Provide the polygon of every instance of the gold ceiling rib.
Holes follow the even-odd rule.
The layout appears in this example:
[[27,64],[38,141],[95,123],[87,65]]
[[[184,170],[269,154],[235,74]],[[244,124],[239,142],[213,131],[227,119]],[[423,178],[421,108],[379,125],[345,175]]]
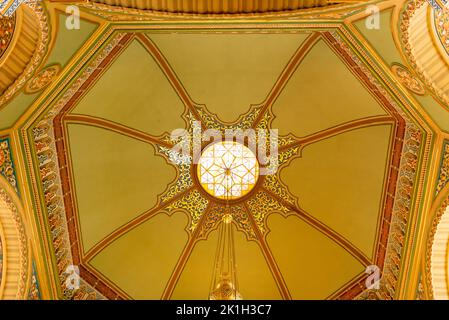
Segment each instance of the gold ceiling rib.
[[95,2],[115,6],[138,9],[174,13],[205,14],[227,14],[250,13],[259,13],[301,9],[325,6],[337,2],[352,2],[350,1],[308,0],[291,0],[287,1],[279,0],[224,0],[220,1],[212,0],[177,0],[169,1],[147,0],[92,0]]
[[303,60],[308,53],[313,47],[321,38],[321,34],[319,32],[315,32],[310,35],[299,47],[279,77],[275,85],[268,95],[267,99],[264,101],[262,109],[259,114],[259,115],[253,124],[252,128],[257,128],[257,126],[262,120],[267,110],[270,110],[274,103],[281,93],[292,75],[296,70]]
[[347,239],[326,225],[315,218],[304,210],[299,207],[286,203],[283,199],[276,195],[266,188],[262,187],[262,190],[281,203],[290,210],[298,217],[313,228],[320,232],[341,247],[350,254],[361,263],[365,266],[371,265],[370,259],[366,255]]
[[135,218],[124,225],[120,227],[104,238],[87,252],[83,257],[84,261],[87,262],[93,258],[93,257],[110,244],[123,235],[134,229],[146,221],[150,219],[162,211],[171,204],[177,200],[182,198],[195,188],[191,187],[161,205],[157,205],[156,207],[149,210],[143,213]]
[[201,226],[203,222],[206,218],[208,213],[211,208],[212,202],[210,202],[208,206],[202,215],[198,224],[198,226],[194,231],[192,236],[189,240],[180,257],[177,262],[175,267],[166,286],[162,295],[161,299],[165,300],[169,300],[171,297],[178,281],[187,262],[193,250],[198,239],[198,236],[201,230]]
[[[248,216],[259,243],[260,246],[265,259],[274,277],[277,286],[280,292],[283,299],[286,300],[293,300],[284,278],[275,259],[274,258],[272,253],[267,243],[265,238],[262,234],[252,214],[248,214]],[[246,203],[244,203],[245,210],[250,213],[250,211]]]
[[[313,33],[297,51],[284,70],[267,99],[268,103],[264,104],[265,113],[282,90],[291,75],[307,53],[320,38],[320,33]],[[153,42],[143,35],[136,36],[145,47],[152,54],[184,102],[185,106],[193,112],[197,112],[195,106],[174,72]],[[296,208],[290,209],[297,214],[307,223],[330,238],[347,251],[364,265],[370,264],[369,259],[348,241],[334,231],[314,220],[311,216]],[[88,261],[117,238],[131,230],[143,222],[148,220],[171,203],[174,199],[170,202],[163,204],[138,217],[129,223],[121,227],[106,237],[85,254],[84,259]],[[146,142],[158,144],[159,140],[146,134],[109,121],[88,116],[78,115],[67,115],[65,119],[79,123],[85,122],[112,130]],[[258,232],[257,237],[265,258],[274,277],[283,299],[292,299],[288,288],[265,240],[251,214],[248,215],[254,228]],[[198,237],[198,233],[207,214],[207,210],[201,217],[198,225],[178,262],[163,294],[162,299],[169,299],[172,294],[181,273]],[[375,119],[369,119],[368,122],[391,121],[391,117],[383,117],[379,120],[375,116]],[[353,129],[354,123],[337,128],[337,131]],[[366,119],[355,121],[355,127],[366,124]],[[189,189],[175,199],[179,199],[192,189]],[[321,135],[315,140],[322,140]]]
[[[195,102],[191,98],[184,87],[174,71],[159,49],[154,43],[154,42],[145,35],[140,33],[135,36],[154,59],[159,66],[177,94],[181,99],[185,107],[194,115],[196,119],[202,119],[198,113],[197,108],[195,108]],[[202,129],[207,129],[202,121],[201,123]]]
[[[64,116],[63,120],[81,124],[92,125],[117,132],[132,138],[147,142],[153,146],[162,145],[169,148],[169,142],[160,137],[155,137],[141,131],[110,121],[93,117],[75,114]],[[373,116],[352,121],[297,139],[301,141],[284,145],[283,149],[288,149],[294,146],[302,147],[306,144],[310,144],[336,134],[365,127],[395,122],[394,118],[390,116]],[[198,120],[197,106],[191,99],[167,61],[153,42],[143,34],[134,37],[141,42],[155,59],[169,80],[178,95],[186,106],[185,112],[191,111]],[[82,259],[90,259],[109,244],[141,223],[148,220],[161,211],[168,211],[163,209],[192,191],[197,189],[189,188],[168,201],[161,200],[156,207],[137,217],[127,224],[116,229],[87,253]],[[282,73],[272,90],[263,104],[259,107],[264,108],[261,115],[269,112],[272,105],[297,67],[301,62],[304,56],[320,38],[320,33],[313,33],[298,50]],[[191,251],[195,245],[195,240],[199,239],[198,235],[201,231],[201,226],[205,224],[205,220],[211,210],[211,202],[207,207],[198,220],[196,227],[191,234],[184,254],[179,259],[173,273],[174,277],[169,280],[164,296],[170,297],[187,262]],[[353,255],[358,255],[365,265],[369,262],[365,256],[356,251],[359,250],[345,239],[341,240],[339,235],[332,235],[333,231],[307,213],[302,211],[298,205],[287,204],[284,200],[284,205],[298,216],[343,247]],[[257,224],[255,216],[248,214],[248,220],[257,234],[257,240],[274,277],[283,298],[287,299],[291,298],[280,271],[271,255],[270,249],[265,241],[264,233]],[[261,187],[261,191],[268,193],[279,201],[283,200],[265,188]],[[363,274],[357,276],[351,281],[351,285],[363,279]],[[92,272],[101,279],[100,271]],[[263,120],[261,116],[252,127],[257,127],[258,121]],[[273,3],[273,1],[259,1],[259,3]],[[150,1],[160,4],[168,1]],[[346,285],[344,291],[350,291]],[[246,206],[248,204],[242,201],[242,205]],[[176,212],[179,208],[168,213]],[[193,243],[189,250],[189,243]],[[117,0],[108,2],[121,2]],[[339,296],[340,291],[335,296]]]
[[322,140],[332,136],[353,130],[371,126],[377,124],[385,124],[392,123],[396,120],[390,116],[386,115],[381,115],[379,116],[374,116],[355,120],[347,122],[325,130],[315,133],[309,135],[298,139],[292,144],[287,144],[279,148],[280,153],[281,151],[297,146],[301,147],[302,149],[306,146]]
[[153,136],[149,134],[129,127],[121,124],[116,123],[112,121],[92,116],[77,114],[70,114],[65,117],[65,122],[69,123],[88,124],[100,128],[108,129],[118,133],[147,143],[156,144],[169,148],[174,146],[164,141],[158,137]]

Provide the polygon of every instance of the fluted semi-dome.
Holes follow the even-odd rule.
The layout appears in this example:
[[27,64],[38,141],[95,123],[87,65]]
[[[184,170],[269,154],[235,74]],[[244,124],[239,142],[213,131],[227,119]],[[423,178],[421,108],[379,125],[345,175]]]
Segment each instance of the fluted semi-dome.
[[139,9],[176,13],[219,14],[248,13],[257,13],[289,10],[293,10],[323,6],[327,5],[331,1],[325,0],[293,0],[289,1],[275,0],[249,0],[245,1],[235,0],[225,0],[221,1],[207,0],[180,0],[168,1],[146,0],[93,0],[96,2],[116,6]]

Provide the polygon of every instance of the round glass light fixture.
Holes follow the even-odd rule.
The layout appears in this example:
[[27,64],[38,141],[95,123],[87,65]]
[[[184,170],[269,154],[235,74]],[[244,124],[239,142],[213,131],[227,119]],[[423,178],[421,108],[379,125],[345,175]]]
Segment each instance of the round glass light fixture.
[[255,154],[248,148],[240,143],[232,141],[223,141],[212,144],[204,149],[198,162],[197,171],[199,182],[207,193],[219,199],[230,200],[241,198],[253,189],[259,177],[259,165]]

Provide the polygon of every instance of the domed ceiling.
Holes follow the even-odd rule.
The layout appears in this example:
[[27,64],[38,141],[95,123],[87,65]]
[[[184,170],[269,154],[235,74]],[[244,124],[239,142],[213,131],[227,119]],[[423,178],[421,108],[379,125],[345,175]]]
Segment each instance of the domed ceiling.
[[[352,299],[367,296],[366,285],[370,275],[366,270],[376,266],[382,273],[382,290],[374,295],[379,298],[392,298],[397,290],[401,256],[410,221],[415,221],[417,199],[422,196],[422,173],[426,169],[433,127],[415,110],[409,87],[399,80],[397,69],[409,70],[398,61],[392,69],[363,41],[362,31],[344,21],[353,14],[363,16],[351,3],[348,8],[282,18],[264,17],[210,19],[175,16],[171,18],[148,10],[124,11],[116,7],[89,3],[81,5],[85,30],[79,32],[78,48],[70,58],[59,37],[50,41],[52,52],[45,68],[41,68],[25,90],[34,100],[32,109],[26,111],[20,129],[24,152],[23,161],[31,181],[28,188],[34,199],[36,229],[42,240],[52,289],[62,298],[127,299],[208,299],[218,238],[218,227],[225,212],[231,213],[240,293],[244,299]],[[257,169],[246,168],[256,177],[242,193],[226,202],[206,186],[197,164],[185,160],[173,148],[181,144],[179,138],[169,136],[173,131],[182,129],[193,138],[212,128],[224,139],[226,130],[279,131],[277,168],[267,174],[254,174],[270,166],[259,161]],[[79,266],[82,289],[72,290],[67,281],[67,266]],[[64,35],[62,4],[52,4],[51,19],[59,22],[60,33]],[[203,139],[200,152],[205,153],[210,139]]]
[[[207,298],[216,243],[214,228],[222,215],[223,205],[206,194],[193,177],[196,173],[190,166],[173,164],[170,158],[171,143],[164,134],[176,128],[192,129],[192,119],[200,120],[205,129],[240,128],[276,128],[283,138],[279,150],[280,169],[275,175],[260,176],[261,182],[242,200],[231,204],[235,223],[238,270],[242,295],[250,299],[273,298],[323,298],[360,284],[366,267],[382,257],[385,245],[380,237],[391,213],[387,191],[395,181],[390,178],[399,164],[392,151],[401,147],[404,131],[404,121],[386,100],[383,106],[378,100],[387,98],[368,90],[344,63],[350,59],[329,32],[319,33],[299,29],[295,32],[260,35],[257,31],[246,34],[181,32],[177,33],[117,33],[112,36],[113,50],[97,65],[105,67],[81,75],[81,87],[68,89],[74,95],[56,102],[62,107],[54,121],[56,146],[61,167],[62,180],[72,182],[62,192],[70,196],[69,223],[73,222],[80,260],[91,273],[118,289],[116,294],[138,298]],[[310,272],[318,272],[329,280],[312,290]],[[334,83],[344,80],[349,86],[339,89]],[[329,268],[336,259],[342,266]],[[130,268],[136,271],[123,273]]]

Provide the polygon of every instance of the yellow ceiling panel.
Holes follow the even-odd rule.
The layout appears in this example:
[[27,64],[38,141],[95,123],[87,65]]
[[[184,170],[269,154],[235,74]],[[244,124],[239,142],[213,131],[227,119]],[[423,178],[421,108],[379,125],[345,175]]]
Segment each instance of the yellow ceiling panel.
[[[258,244],[253,241],[248,241],[244,233],[238,232],[234,227],[234,235],[236,259],[238,271],[239,290],[245,300],[270,299],[281,299],[281,297],[273,277]],[[209,236],[207,240],[198,242],[193,250],[184,270],[181,275],[171,299],[208,299],[213,272],[215,252],[217,251],[218,231],[214,231]]]
[[162,52],[195,102],[206,105],[209,111],[218,114],[221,120],[229,122],[237,120],[239,115],[249,110],[251,104],[258,104],[263,102],[276,82],[282,71],[308,34],[304,33],[296,34],[232,34],[228,33],[218,34],[198,34],[174,33],[172,34],[151,34],[150,36]]
[[58,31],[56,34],[56,39],[51,54],[48,59],[48,63],[59,63],[64,66],[70,59],[82,46],[85,42],[91,36],[98,26],[97,24],[81,18],[79,21],[80,25],[78,29],[69,29],[66,27],[67,15],[64,13],[59,13],[57,18],[58,24]]
[[295,160],[281,172],[282,179],[288,185],[291,192],[299,197],[299,205],[310,214],[348,239],[367,256],[371,258],[374,244],[378,218],[382,207],[381,203],[385,172],[388,159],[391,129],[390,124],[359,129],[338,135],[309,146],[304,149],[301,158]]
[[177,128],[184,128],[185,124],[181,117],[184,107],[181,101],[167,79],[151,56],[139,42],[135,40],[131,43],[80,102],[72,113],[89,115],[110,120],[153,135],[159,135]]
[[166,164],[164,158],[154,155],[154,149],[149,145],[110,131],[85,125],[69,124],[68,129],[72,164],[82,238],[85,252],[99,241],[117,228],[156,205],[157,197],[175,177],[175,170]]
[[187,242],[188,236],[185,230],[188,220],[186,214],[178,212],[169,217],[164,213],[159,214],[118,239],[97,255],[90,263],[95,268],[134,299],[159,299],[182,251]]
[[280,134],[292,133],[298,136],[304,136],[349,121],[370,116],[386,114],[383,109],[351,72],[340,59],[323,41],[319,41],[310,51],[291,78],[273,106],[273,113],[277,116],[272,126],[279,129]]
[[273,276],[258,244],[253,241],[247,241],[245,235],[241,232],[235,232],[235,247],[238,275],[238,279],[241,293],[244,299],[249,300],[256,299],[281,299],[281,296],[277,287]]
[[191,253],[189,258],[180,276],[171,298],[175,300],[181,299],[192,299],[199,300],[208,299],[209,291],[213,274],[214,261],[218,238],[218,231],[213,231],[208,237],[207,241],[201,241],[197,242]]
[[392,8],[381,11],[379,15],[379,28],[374,28],[368,29],[366,25],[366,19],[364,18],[354,23],[357,28],[384,60],[390,65],[394,62],[401,62],[402,59],[393,39],[392,28],[392,20],[393,8]]
[[274,214],[268,217],[268,225],[271,230],[267,237],[267,241],[283,275],[293,299],[325,299],[363,271],[364,267],[348,253],[334,242],[299,219],[295,216],[284,218],[278,214]]

